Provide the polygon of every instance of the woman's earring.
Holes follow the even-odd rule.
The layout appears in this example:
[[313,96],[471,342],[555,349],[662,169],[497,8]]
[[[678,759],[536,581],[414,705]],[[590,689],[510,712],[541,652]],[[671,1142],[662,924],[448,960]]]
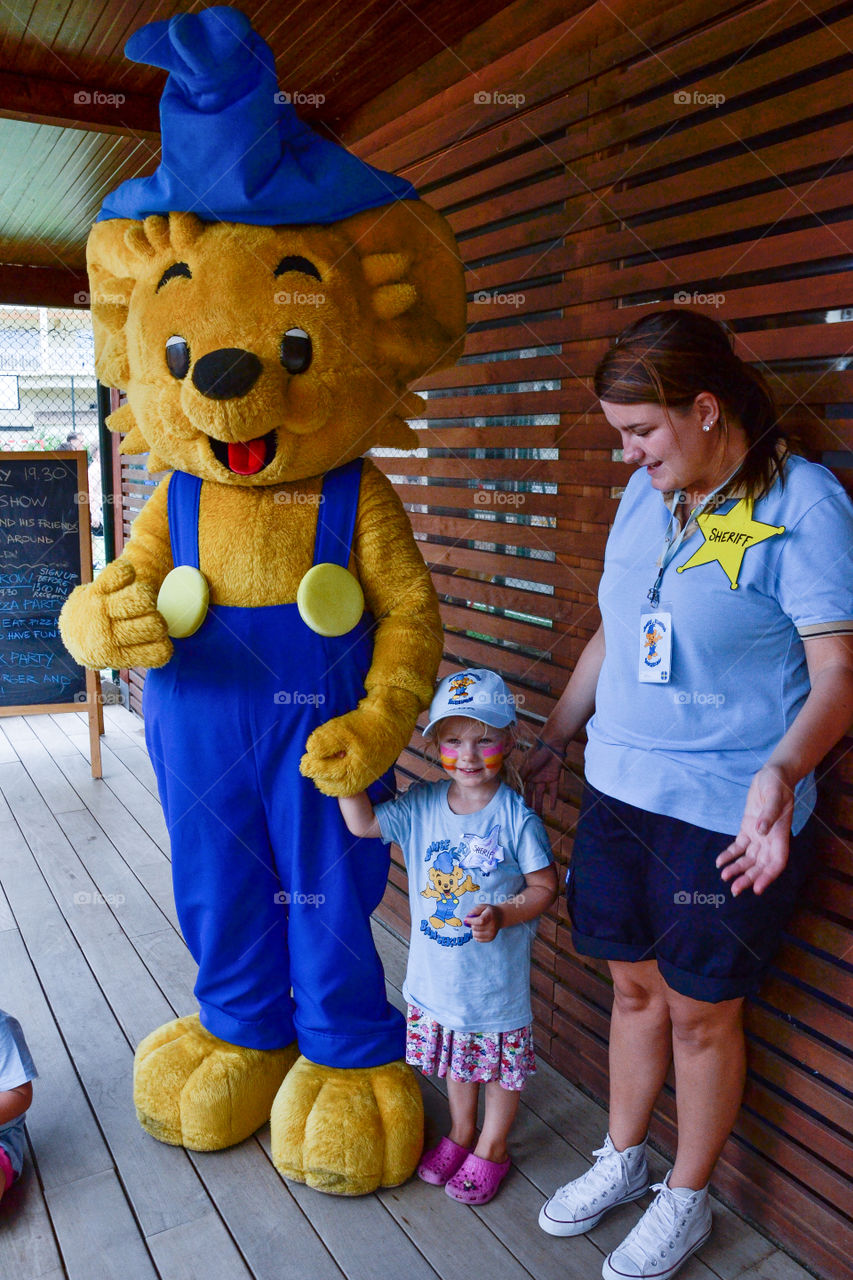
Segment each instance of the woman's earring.
[[716,420],[713,419],[707,423],[703,424],[703,431],[706,432],[710,431]]

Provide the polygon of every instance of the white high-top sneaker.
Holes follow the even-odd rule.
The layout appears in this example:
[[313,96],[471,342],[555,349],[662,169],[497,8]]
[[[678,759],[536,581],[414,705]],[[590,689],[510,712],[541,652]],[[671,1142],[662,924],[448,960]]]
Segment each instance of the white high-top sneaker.
[[712,1217],[707,1188],[687,1195],[677,1195],[669,1188],[669,1172],[664,1182],[653,1187],[657,1194],[651,1205],[623,1242],[605,1259],[602,1270],[603,1280],[669,1280],[690,1256],[703,1245],[711,1233]]
[[542,1208],[539,1217],[539,1224],[542,1229],[555,1236],[572,1236],[582,1234],[592,1229],[609,1209],[637,1199],[648,1189],[649,1179],[645,1155],[645,1143],[617,1152],[608,1133],[603,1147],[593,1152],[597,1158],[595,1163],[586,1173],[558,1189]]

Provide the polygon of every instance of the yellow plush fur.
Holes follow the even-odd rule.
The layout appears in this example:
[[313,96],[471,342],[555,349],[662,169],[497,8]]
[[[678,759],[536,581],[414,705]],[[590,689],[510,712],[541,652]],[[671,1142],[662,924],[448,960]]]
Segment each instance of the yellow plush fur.
[[140,1125],[160,1141],[197,1150],[216,1150],[244,1140],[265,1122],[281,1083],[300,1055],[295,1044],[276,1051],[253,1050],[227,1044],[201,1026],[198,1015],[191,1015],[166,1023],[139,1042],[134,1061],[134,1100]]
[[[282,228],[205,222],[185,213],[96,223],[87,244],[98,375],[103,382],[126,389],[129,402],[110,419],[111,428],[126,433],[124,452],[148,452],[150,471],[179,469],[202,477],[198,549],[212,604],[253,606],[293,603],[303,574],[311,567],[322,474],[378,445],[411,449],[418,439],[404,419],[418,414],[421,401],[406,390],[411,380],[457,360],[466,322],[463,273],[451,231],[442,217],[421,202],[404,200],[325,227]],[[250,1134],[272,1112],[274,1154],[281,1172],[324,1190],[353,1195],[403,1181],[414,1169],[422,1143],[422,1110],[415,1078],[403,1062],[354,1072],[321,1067],[301,1059],[289,1074],[296,1047],[270,1053],[224,1044],[204,1030],[195,1018],[166,1024],[138,1046],[134,1097],[142,1125],[159,1139],[203,1150],[226,1146]],[[351,711],[318,727],[308,739],[300,767],[326,795],[354,794],[389,768],[409,740],[417,715],[429,702],[443,644],[437,599],[402,505],[384,475],[369,460],[364,467],[350,564],[377,624],[365,698]],[[167,476],[138,517],[122,554],[93,584],[75,589],[60,616],[61,636],[76,659],[89,667],[157,667],[169,662],[173,647],[155,603],[160,585],[172,566],[167,517]],[[186,342],[191,360],[225,348],[251,352],[259,363],[257,379],[244,395],[214,399],[166,366],[166,342],[177,335]],[[256,440],[274,430],[275,449],[262,471],[240,476],[218,460],[213,444]],[[296,328],[311,336],[313,360],[303,373],[287,373],[280,357],[283,335]],[[292,259],[310,261],[320,278],[300,270],[275,270]]]
[[[328,1193],[361,1195],[380,1186],[395,1186],[412,1175],[423,1146],[423,1115],[421,1095],[413,1071],[403,1062],[393,1062],[379,1068],[346,1070],[321,1067],[302,1057],[288,1074],[274,1102],[271,1117],[272,1158],[278,1169],[287,1177]],[[339,1156],[343,1146],[348,1150],[349,1164],[342,1169]]]

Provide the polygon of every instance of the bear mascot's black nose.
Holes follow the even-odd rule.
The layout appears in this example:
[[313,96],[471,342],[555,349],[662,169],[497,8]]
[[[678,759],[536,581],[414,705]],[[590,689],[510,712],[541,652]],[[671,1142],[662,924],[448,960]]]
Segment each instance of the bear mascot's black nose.
[[253,353],[237,348],[225,348],[208,353],[199,359],[194,366],[192,377],[193,385],[204,395],[217,401],[244,396],[252,387],[261,373],[262,366],[260,360]]

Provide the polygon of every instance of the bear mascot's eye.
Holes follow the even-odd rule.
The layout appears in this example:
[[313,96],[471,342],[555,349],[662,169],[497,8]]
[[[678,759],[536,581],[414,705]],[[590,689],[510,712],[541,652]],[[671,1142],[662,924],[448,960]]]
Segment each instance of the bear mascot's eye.
[[175,335],[168,339],[165,346],[166,363],[172,375],[178,379],[184,379],[189,369],[190,357],[188,345],[182,337]]
[[282,340],[280,354],[280,360],[284,368],[291,374],[303,373],[309,366],[312,358],[312,343],[308,334],[300,328],[294,328],[287,331]]

